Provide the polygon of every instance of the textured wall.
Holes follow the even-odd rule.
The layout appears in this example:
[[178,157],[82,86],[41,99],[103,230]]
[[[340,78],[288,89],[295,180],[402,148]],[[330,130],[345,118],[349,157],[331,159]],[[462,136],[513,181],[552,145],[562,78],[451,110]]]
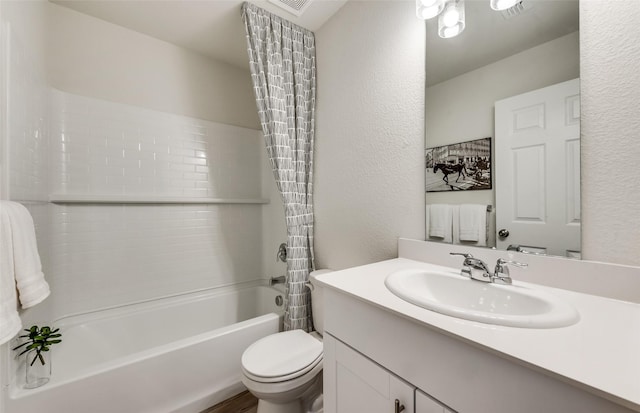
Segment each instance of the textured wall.
[[[339,268],[394,256],[395,236],[423,239],[422,180],[422,143],[414,120],[422,118],[423,98],[415,92],[423,86],[424,40],[423,29],[404,8],[409,7],[403,2],[350,2],[318,32],[318,51],[319,83],[316,190],[317,252],[320,265]],[[580,8],[581,97],[582,101],[582,246],[584,259],[639,265],[640,257],[636,251],[640,241],[640,197],[636,167],[640,154],[640,117],[637,110],[637,98],[640,94],[640,44],[637,40],[640,36],[640,2],[633,0],[614,1],[582,0]]]
[[581,50],[582,158],[582,196],[583,226],[582,241],[583,257],[586,259],[635,265],[640,265],[640,255],[637,250],[640,245],[640,179],[638,175],[638,164],[640,157],[640,113],[638,109],[640,88],[640,0],[621,0],[610,2],[584,0],[580,2]]
[[315,188],[316,254],[317,266],[338,269],[397,256],[397,236],[424,239],[423,151],[424,147],[424,48],[425,24],[414,17],[415,3],[404,1],[382,1],[378,2],[349,2],[317,32],[318,91]]

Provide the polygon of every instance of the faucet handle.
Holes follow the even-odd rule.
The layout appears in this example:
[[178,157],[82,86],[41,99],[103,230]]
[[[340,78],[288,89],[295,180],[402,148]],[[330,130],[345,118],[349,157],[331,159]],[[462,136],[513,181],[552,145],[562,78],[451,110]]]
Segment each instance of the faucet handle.
[[497,259],[496,268],[496,272],[498,272],[498,268],[504,269],[506,264],[513,265],[517,267],[523,268],[528,267],[528,264],[509,260],[506,260],[502,258]]
[[507,264],[522,268],[528,267],[528,264],[504,259],[500,257],[497,261],[494,272],[494,276],[499,277],[498,273],[499,274],[503,274],[507,277],[509,277],[509,270]]
[[460,253],[450,252],[450,255],[457,255],[462,256],[466,259],[469,258],[473,258],[473,256],[471,254],[467,253]]
[[492,279],[492,282],[500,284],[505,284],[509,285],[512,284],[512,280],[510,274],[507,264],[512,265],[523,268],[528,266],[528,264],[514,261],[507,260],[500,258],[497,261],[496,265]]

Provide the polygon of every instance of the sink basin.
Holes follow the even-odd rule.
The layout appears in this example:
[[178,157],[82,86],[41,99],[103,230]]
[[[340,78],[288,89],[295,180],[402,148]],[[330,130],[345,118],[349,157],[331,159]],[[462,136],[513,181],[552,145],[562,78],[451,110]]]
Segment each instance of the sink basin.
[[579,321],[579,315],[573,306],[546,292],[520,286],[486,283],[469,279],[455,272],[445,272],[411,269],[394,272],[386,278],[385,285],[392,293],[404,300],[418,306],[446,315],[479,322],[513,327],[534,328],[553,328],[569,326]]

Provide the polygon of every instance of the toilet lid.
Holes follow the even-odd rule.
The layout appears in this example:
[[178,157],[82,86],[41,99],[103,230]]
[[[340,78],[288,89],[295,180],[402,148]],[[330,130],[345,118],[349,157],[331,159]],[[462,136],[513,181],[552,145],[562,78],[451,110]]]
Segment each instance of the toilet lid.
[[261,339],[249,346],[242,356],[242,365],[245,371],[254,376],[268,378],[287,376],[307,368],[315,364],[322,355],[322,343],[317,339],[301,330],[293,330],[285,332],[274,334]]

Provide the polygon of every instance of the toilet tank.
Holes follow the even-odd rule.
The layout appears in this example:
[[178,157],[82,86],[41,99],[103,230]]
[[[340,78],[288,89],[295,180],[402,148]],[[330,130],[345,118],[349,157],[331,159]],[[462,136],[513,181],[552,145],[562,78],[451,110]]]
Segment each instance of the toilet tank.
[[309,274],[309,281],[311,285],[311,299],[313,322],[315,330],[322,335],[324,334],[324,324],[323,301],[323,287],[316,282],[315,278],[319,275],[332,272],[331,270],[325,269],[313,271]]

